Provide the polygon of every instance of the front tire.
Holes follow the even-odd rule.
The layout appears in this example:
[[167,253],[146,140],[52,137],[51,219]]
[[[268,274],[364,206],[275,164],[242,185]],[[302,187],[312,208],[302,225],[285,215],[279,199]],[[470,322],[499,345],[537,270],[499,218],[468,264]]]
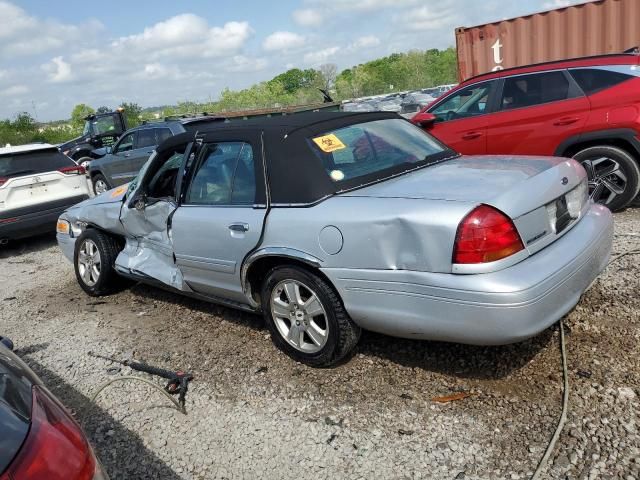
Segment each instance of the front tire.
[[78,238],[75,243],[74,260],[74,267],[77,281],[83,290],[90,296],[103,296],[127,287],[130,282],[117,274],[114,268],[115,260],[121,249],[120,245],[116,239],[96,229],[86,229]]
[[589,193],[594,202],[606,205],[613,211],[621,210],[630,204],[638,194],[640,187],[640,168],[635,158],[623,149],[612,146],[597,146],[584,149],[575,154],[573,158],[580,162],[587,172],[589,184]]
[[324,279],[297,266],[274,267],[267,275],[261,294],[264,316],[274,344],[281,350],[295,360],[313,367],[326,367],[334,365],[354,350],[362,331],[349,317],[337,293]]

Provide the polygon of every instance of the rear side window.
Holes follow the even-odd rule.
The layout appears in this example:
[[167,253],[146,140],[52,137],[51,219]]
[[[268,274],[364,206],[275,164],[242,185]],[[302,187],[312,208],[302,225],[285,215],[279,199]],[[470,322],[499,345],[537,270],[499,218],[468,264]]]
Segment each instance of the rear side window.
[[36,174],[53,171],[66,167],[77,165],[72,160],[56,150],[57,151],[47,151],[19,153],[12,155],[6,155],[0,156],[0,176],[5,178]]
[[616,85],[632,78],[632,76],[624,73],[592,68],[588,69],[573,69],[569,72],[586,95],[591,95],[602,90]]
[[137,148],[142,148],[156,145],[156,141],[154,129],[149,128],[147,129],[143,129],[138,131],[137,140]]
[[569,98],[569,82],[563,72],[556,71],[537,74],[513,76],[505,79],[501,103],[501,108],[505,110],[517,108],[529,107],[546,103],[563,100]]
[[247,143],[243,142],[222,142],[207,144],[204,149],[196,166],[195,174],[186,194],[186,203],[200,205],[238,205],[253,204],[255,199],[255,172],[252,147]]
[[156,128],[155,131],[156,131],[157,143],[158,145],[162,143],[165,140],[171,137],[172,133],[170,129],[168,128]]

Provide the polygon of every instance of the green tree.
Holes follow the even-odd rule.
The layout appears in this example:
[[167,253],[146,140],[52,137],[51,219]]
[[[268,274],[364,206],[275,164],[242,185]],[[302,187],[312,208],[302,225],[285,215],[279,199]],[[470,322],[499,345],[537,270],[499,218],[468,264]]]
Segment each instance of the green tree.
[[142,121],[142,108],[136,103],[122,102],[119,107],[120,108],[124,109],[124,114],[127,124],[127,128],[131,128],[139,125]]
[[110,107],[106,106],[101,106],[97,108],[96,113],[99,114],[108,113],[112,111],[112,110]]
[[76,105],[73,109],[71,113],[71,124],[73,129],[81,131],[84,125],[85,121],[85,117],[96,112],[92,107],[82,103]]

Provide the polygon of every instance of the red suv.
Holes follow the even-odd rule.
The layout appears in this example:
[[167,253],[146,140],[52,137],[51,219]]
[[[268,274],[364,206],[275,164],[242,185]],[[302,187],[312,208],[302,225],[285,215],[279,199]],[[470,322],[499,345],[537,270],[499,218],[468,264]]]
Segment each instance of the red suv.
[[631,203],[640,190],[640,55],[618,54],[551,62],[487,73],[468,79],[414,116],[412,120],[462,154],[513,154],[550,155],[572,157],[580,161],[588,173],[591,197],[597,202],[605,204],[613,210],[619,210]]

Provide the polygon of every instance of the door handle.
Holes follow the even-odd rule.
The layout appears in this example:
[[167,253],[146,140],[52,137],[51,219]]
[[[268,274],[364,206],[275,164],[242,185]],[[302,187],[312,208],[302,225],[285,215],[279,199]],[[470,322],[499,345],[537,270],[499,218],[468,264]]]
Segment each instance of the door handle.
[[474,131],[470,132],[467,132],[461,137],[465,140],[470,140],[478,138],[482,136],[483,134],[482,132]]
[[233,232],[247,232],[249,229],[249,224],[245,223],[239,222],[238,223],[234,223],[228,226],[229,230]]
[[580,119],[576,117],[563,117],[565,118],[561,118],[552,124],[555,126],[564,126],[572,124],[578,121]]
[[127,153],[125,153],[124,156],[125,157],[127,158],[131,156],[131,154]]

